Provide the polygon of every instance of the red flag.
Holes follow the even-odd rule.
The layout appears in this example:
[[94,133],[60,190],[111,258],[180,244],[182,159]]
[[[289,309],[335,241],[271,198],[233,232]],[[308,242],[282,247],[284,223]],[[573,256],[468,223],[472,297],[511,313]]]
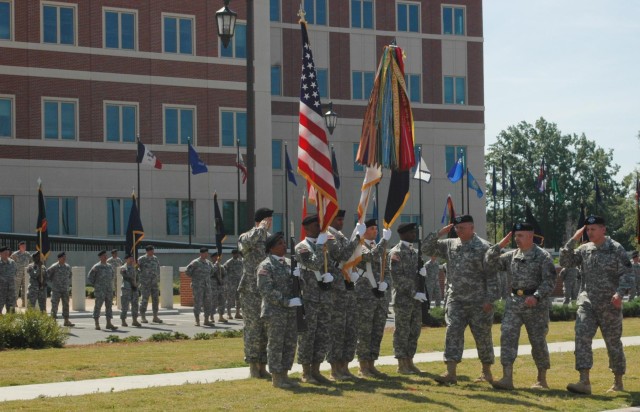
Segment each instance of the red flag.
[[247,179],[247,174],[248,172],[245,164],[244,163],[243,159],[241,154],[239,154],[236,162],[236,166],[240,171],[242,175],[242,183],[245,184]]
[[301,21],[303,51],[299,115],[298,171],[316,191],[316,200],[321,230],[325,231],[338,212],[338,206],[330,152],[324,122],[321,111],[321,105],[316,72],[305,23]]

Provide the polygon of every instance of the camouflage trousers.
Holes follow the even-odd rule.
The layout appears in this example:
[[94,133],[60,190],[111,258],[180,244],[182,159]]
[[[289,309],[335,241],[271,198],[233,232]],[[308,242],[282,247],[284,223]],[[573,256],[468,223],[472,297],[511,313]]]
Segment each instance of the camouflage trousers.
[[333,300],[332,303],[330,317],[330,348],[327,357],[329,363],[346,361],[347,362],[353,361],[356,348],[357,337],[356,334],[356,302],[355,291],[339,290],[335,288],[331,290]]
[[202,310],[203,311],[206,319],[211,313],[211,290],[209,286],[201,284],[199,285],[195,285],[191,284],[193,296],[193,313],[198,318]]
[[267,355],[269,370],[272,373],[280,373],[289,371],[292,367],[294,360],[296,348],[297,325],[296,324],[296,308],[282,308],[274,313],[270,316],[262,318],[266,326],[268,339],[267,348]]
[[7,313],[14,310],[16,301],[15,283],[12,278],[8,281],[3,283],[0,287],[0,315],[4,307],[5,308]]
[[28,299],[28,307],[35,308],[37,303],[40,311],[45,313],[46,309],[46,301],[47,295],[46,286],[41,289],[35,285],[30,285],[27,295]]
[[240,298],[243,309],[244,327],[243,335],[244,345],[245,362],[250,363],[267,363],[267,335],[266,326],[264,320],[260,318],[261,306],[261,297],[257,290],[253,290],[247,288],[240,293]]
[[573,279],[566,279],[563,283],[563,289],[564,299],[563,304],[568,304],[572,301],[576,301],[579,290],[579,284],[575,278]]
[[219,313],[219,315],[223,315],[225,312],[225,297],[224,284],[218,284],[216,280],[213,278],[211,289],[211,314]]
[[405,297],[401,299],[396,299],[394,303],[395,325],[393,337],[393,345],[395,358],[399,359],[406,358],[413,358],[416,352],[418,339],[421,333],[422,315],[422,304],[417,300]]
[[358,360],[362,361],[375,360],[379,357],[381,340],[382,340],[387,317],[388,305],[386,297],[372,299],[357,299],[356,315],[357,327],[357,346],[356,351]]
[[19,296],[22,298],[23,306],[25,305],[26,301],[26,284],[25,280],[26,276],[25,275],[24,268],[17,270],[15,278],[15,289],[16,303]]
[[93,313],[93,318],[97,320],[100,316],[101,308],[104,303],[107,320],[108,319],[112,319],[112,309],[113,295],[113,291],[109,289],[95,294],[95,303]]
[[464,348],[464,333],[467,326],[469,326],[476,343],[479,358],[482,363],[493,364],[495,359],[494,354],[491,330],[493,322],[493,309],[488,313],[483,312],[481,304],[466,304],[462,302],[449,300],[446,307],[445,314],[446,329],[444,358],[445,362],[451,361],[458,362],[462,361],[462,355]]
[[138,289],[134,290],[127,288],[121,288],[121,312],[120,317],[122,320],[126,319],[130,307],[131,309],[131,315],[134,320],[138,317],[139,293]]
[[69,317],[69,291],[62,291],[52,290],[51,299],[51,314],[53,318],[56,318],[59,305],[59,302],[62,301],[62,305],[63,315],[64,319]]
[[150,285],[140,285],[141,296],[139,310],[140,314],[144,316],[147,310],[149,299],[151,296],[152,304],[152,310],[154,315],[158,313],[159,307],[159,288],[157,284]]
[[430,301],[435,303],[435,307],[439,307],[442,300],[442,296],[439,281],[437,278],[431,279],[428,278],[426,282],[427,290]]
[[517,357],[519,340],[522,325],[524,325],[532,347],[532,357],[538,369],[550,369],[550,360],[546,337],[548,332],[549,316],[549,308],[547,304],[542,301],[532,308],[526,307],[524,303],[526,296],[514,296],[507,299],[504,315],[501,326],[501,365],[512,365]]
[[[326,302],[312,302],[304,301],[304,306],[308,330],[298,335],[298,355],[297,362],[300,364],[320,363],[324,361],[330,345],[329,338],[330,340],[330,300],[329,296],[321,296],[321,299],[326,299]],[[322,293],[328,294],[329,290]]]
[[614,374],[624,374],[626,371],[626,361],[621,340],[623,318],[621,309],[617,309],[609,302],[605,302],[597,304],[586,301],[581,302],[580,296],[578,299],[578,308],[576,316],[575,331],[575,365],[576,370],[587,369],[591,369],[593,365],[592,340],[599,326],[606,345],[609,359],[609,367]]
[[231,309],[235,307],[240,305],[240,301],[239,296],[237,289],[239,285],[239,279],[234,280],[233,278],[228,277],[225,281],[225,306],[226,310],[230,313]]

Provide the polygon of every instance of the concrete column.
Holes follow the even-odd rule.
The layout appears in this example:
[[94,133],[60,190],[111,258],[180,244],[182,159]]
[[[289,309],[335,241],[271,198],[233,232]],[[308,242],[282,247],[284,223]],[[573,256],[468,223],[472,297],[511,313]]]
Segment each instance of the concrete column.
[[86,268],[83,266],[73,266],[72,269],[72,305],[71,309],[74,311],[85,311],[86,305],[86,295],[85,297],[86,289]]
[[121,274],[119,272],[119,267],[118,269],[118,273],[116,273],[116,288],[115,292],[116,300],[116,304],[117,308],[121,310],[122,309],[121,300],[121,289],[123,281],[122,278]]
[[160,266],[160,307],[164,309],[173,309],[173,266]]
[[[25,308],[27,308],[28,304],[27,294],[30,284],[29,274],[28,271],[28,267],[24,267],[24,280],[23,282],[25,286],[24,292],[24,296],[22,297],[22,301]],[[17,299],[16,301],[16,307],[17,305]],[[16,293],[18,292],[17,290]]]

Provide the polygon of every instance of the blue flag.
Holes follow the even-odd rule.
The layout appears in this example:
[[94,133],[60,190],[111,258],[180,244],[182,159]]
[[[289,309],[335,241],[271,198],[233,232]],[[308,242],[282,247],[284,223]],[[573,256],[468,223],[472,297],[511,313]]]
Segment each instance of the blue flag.
[[293,172],[292,164],[291,164],[289,156],[288,157],[288,152],[285,144],[285,163],[288,180],[296,186],[297,186],[297,182],[295,176]]
[[207,166],[199,157],[197,153],[191,144],[188,144],[189,156],[189,162],[191,166],[192,171],[191,171],[193,175],[209,172]]
[[467,168],[467,177],[468,187],[476,191],[477,196],[478,198],[482,198],[484,194],[479,184],[475,178]]
[[463,175],[463,168],[462,157],[460,157],[456,163],[451,169],[448,173],[447,178],[453,183],[455,183],[461,179],[462,179]]

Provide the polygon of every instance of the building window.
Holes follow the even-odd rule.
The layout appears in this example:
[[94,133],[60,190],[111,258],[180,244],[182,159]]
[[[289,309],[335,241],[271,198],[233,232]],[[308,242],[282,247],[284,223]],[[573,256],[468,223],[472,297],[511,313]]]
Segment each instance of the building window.
[[444,104],[455,104],[464,105],[466,102],[466,81],[465,77],[444,76]]
[[223,220],[226,231],[228,235],[238,235],[245,232],[249,229],[249,223],[247,217],[247,205],[246,201],[239,201],[241,202],[226,200],[228,201],[222,201],[223,212]]
[[397,2],[397,30],[403,32],[420,32],[420,3],[401,2]]
[[235,31],[234,35],[229,42],[229,44],[225,48],[220,41],[221,52],[220,54],[222,57],[237,58],[246,58],[246,24],[237,22],[235,27]]
[[442,17],[443,19],[442,24],[443,34],[450,35],[465,35],[465,8],[463,7],[443,6],[442,11]]
[[105,140],[109,142],[135,142],[137,134],[137,104],[125,103],[109,102],[105,104]]
[[324,68],[316,68],[317,82],[320,98],[326,98],[329,96],[328,91],[328,81],[329,83],[328,74],[328,69]]
[[13,31],[12,16],[12,1],[0,1],[0,40],[11,40]]
[[42,41],[46,43],[70,45],[76,45],[76,23],[75,19],[76,11],[76,5],[65,6],[43,3],[42,10]]
[[167,235],[185,236],[189,234],[189,226],[191,227],[191,235],[195,235],[195,226],[194,222],[195,218],[195,213],[194,202],[191,200],[191,225],[189,225],[189,207],[190,204],[188,200],[166,200],[166,227]]
[[351,0],[351,27],[354,28],[372,29],[373,27],[374,16],[373,11],[373,0]]
[[280,65],[271,66],[271,95],[279,96],[282,95],[281,76],[282,69]]
[[13,198],[10,196],[0,196],[0,232],[13,232]]
[[126,233],[130,211],[133,202],[131,198],[125,198],[121,199],[117,198],[108,198],[106,203],[107,211],[106,209],[107,219],[107,234],[110,236],[120,236]]
[[282,140],[272,140],[272,170],[282,170],[282,162],[283,164],[282,155],[282,147],[283,145]]
[[352,98],[356,100],[368,100],[372,90],[374,82],[375,72],[352,71]]
[[66,235],[77,236],[77,199],[69,197],[46,197],[45,199],[48,233],[51,235]]
[[463,160],[463,166],[466,158],[467,146],[445,146],[445,172],[448,173],[453,167],[461,156]]
[[309,24],[322,25],[327,25],[327,0],[304,0],[304,9],[306,13],[305,18]]
[[43,101],[43,134],[45,139],[72,140],[76,140],[78,128],[77,104],[77,99],[54,100],[45,98]]
[[411,102],[418,102],[418,103],[422,101],[421,96],[421,75],[417,74],[405,74],[405,79],[406,87],[409,98]]
[[195,132],[195,127],[196,109],[192,106],[164,106],[164,138],[165,144],[187,144],[190,137],[191,139],[191,143],[195,144],[196,139]]
[[246,111],[221,111],[221,126],[222,146],[234,147],[239,140],[239,147],[246,147],[246,140],[247,134],[246,130],[247,124]]
[[10,138],[14,137],[14,102],[14,97],[12,96],[0,95],[0,138]]
[[165,53],[193,54],[194,22],[194,16],[179,16],[163,15],[163,49]]
[[358,154],[359,143],[354,143],[353,146],[353,151],[354,165],[353,170],[357,172],[361,172],[364,171],[364,166],[363,166],[356,162],[357,152]]
[[108,48],[132,50],[136,50],[136,15],[135,11],[121,10],[104,10],[104,46]]
[[275,22],[279,22],[280,20],[280,0],[270,0],[270,21]]
[[402,214],[400,217],[400,223],[415,223],[419,225],[420,225],[420,215],[418,214]]

